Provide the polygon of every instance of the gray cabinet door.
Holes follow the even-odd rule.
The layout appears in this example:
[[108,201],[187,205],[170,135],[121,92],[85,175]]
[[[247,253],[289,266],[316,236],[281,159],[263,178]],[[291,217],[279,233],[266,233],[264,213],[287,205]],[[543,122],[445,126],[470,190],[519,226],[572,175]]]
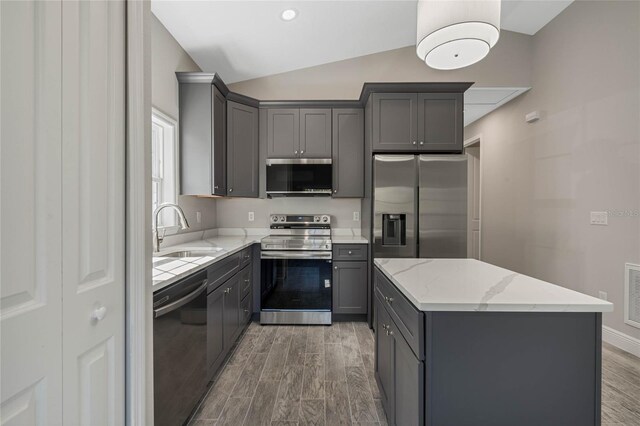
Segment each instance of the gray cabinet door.
[[401,93],[397,94],[387,93],[376,93],[372,95],[372,145],[373,151],[413,151],[417,149],[417,119],[418,95],[414,93]]
[[332,162],[333,176],[333,197],[347,197],[360,198],[364,197],[364,113],[362,109],[333,109],[332,128],[332,150],[333,158]]
[[258,168],[259,152],[258,135],[259,131],[258,110],[259,109],[228,100],[227,107],[227,195],[241,197],[258,197]]
[[212,148],[212,128],[211,124],[212,116],[212,90],[210,84],[196,83],[179,83],[179,101],[180,115],[179,119],[180,179],[180,193],[184,195],[211,195],[211,173],[213,153]]
[[299,113],[300,115],[300,149],[299,153],[301,158],[331,158],[332,144],[332,113],[331,109],[301,109]]
[[223,327],[224,325],[224,290],[226,289],[222,287],[208,294],[207,299],[207,358],[210,375],[214,374],[216,369],[224,358],[225,354],[225,344]]
[[212,86],[212,132],[213,136],[212,145],[212,156],[211,163],[213,167],[211,179],[211,184],[212,188],[211,193],[215,195],[225,196],[227,194],[226,181],[226,144],[226,100],[220,91],[214,86]]
[[367,261],[361,261],[353,262],[347,261],[333,261],[333,313],[342,314],[367,314]]
[[224,293],[223,321],[224,325],[224,345],[226,350],[232,347],[240,330],[240,295],[239,274],[237,274],[221,286]]
[[382,304],[379,298],[375,296],[375,321],[376,325],[375,330],[375,373],[383,407],[388,421],[392,420],[394,417],[394,367],[395,362],[394,357],[394,337],[388,333],[388,328],[392,321]]
[[418,95],[418,141],[420,150],[432,152],[461,152],[463,143],[463,126],[462,122],[463,106],[463,99],[462,94],[434,93],[423,93]]
[[393,372],[394,376],[393,415],[391,424],[398,425],[417,426],[423,424],[424,378],[424,363],[418,360],[394,323],[392,321],[387,331],[393,339],[394,355],[393,354],[394,363]]
[[294,158],[299,156],[300,146],[300,128],[299,109],[289,109],[273,108],[267,110],[267,158]]

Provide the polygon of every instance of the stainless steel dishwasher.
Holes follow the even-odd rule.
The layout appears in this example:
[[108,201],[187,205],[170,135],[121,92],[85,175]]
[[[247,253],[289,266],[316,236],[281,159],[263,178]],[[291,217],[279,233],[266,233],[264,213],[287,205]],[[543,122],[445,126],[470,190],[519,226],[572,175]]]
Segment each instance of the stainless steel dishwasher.
[[208,384],[206,349],[207,337],[207,275],[206,271],[201,271],[154,293],[153,297],[154,319],[153,323],[154,349],[154,417],[156,426],[175,426],[184,424],[205,392]]

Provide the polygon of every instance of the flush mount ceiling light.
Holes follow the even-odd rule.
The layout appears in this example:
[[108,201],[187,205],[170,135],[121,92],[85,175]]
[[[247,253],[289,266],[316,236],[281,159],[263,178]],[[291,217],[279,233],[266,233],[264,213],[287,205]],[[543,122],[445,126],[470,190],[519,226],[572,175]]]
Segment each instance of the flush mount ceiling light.
[[417,7],[417,43],[416,50],[418,57],[433,69],[448,70],[466,67],[479,61],[485,57],[498,40],[500,28],[500,16],[501,0],[419,0]]
[[296,18],[297,14],[297,11],[293,9],[285,9],[281,14],[281,18],[285,21],[290,21]]

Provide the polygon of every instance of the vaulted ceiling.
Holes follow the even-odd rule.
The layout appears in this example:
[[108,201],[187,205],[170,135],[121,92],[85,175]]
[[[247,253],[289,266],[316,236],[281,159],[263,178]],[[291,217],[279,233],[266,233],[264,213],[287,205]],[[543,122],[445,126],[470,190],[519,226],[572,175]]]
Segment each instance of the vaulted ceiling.
[[[180,44],[204,71],[218,72],[227,83],[231,83],[403,47],[415,44],[416,30],[416,1],[361,0],[341,1],[321,0],[299,1],[222,1],[152,0],[152,11]],[[536,0],[502,0],[502,29],[533,35],[568,6],[573,0],[540,1]],[[281,19],[282,10],[293,8],[298,12],[297,18],[288,22]]]

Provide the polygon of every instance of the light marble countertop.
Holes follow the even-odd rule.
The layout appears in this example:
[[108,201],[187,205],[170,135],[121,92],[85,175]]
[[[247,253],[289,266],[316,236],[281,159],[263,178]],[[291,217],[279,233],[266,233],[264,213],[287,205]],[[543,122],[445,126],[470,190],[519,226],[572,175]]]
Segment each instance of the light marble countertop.
[[[255,235],[221,236],[216,236],[200,240],[192,241],[168,247],[157,253],[153,253],[153,267],[152,271],[153,279],[153,292],[157,291],[174,283],[187,276],[235,253],[255,243],[259,243],[266,234],[257,234]],[[162,256],[177,251],[184,251],[186,250],[211,250],[211,254],[206,256],[198,257],[179,258]]]
[[360,236],[336,235],[332,235],[331,240],[333,244],[368,244],[368,240],[364,237]]
[[421,311],[491,311],[514,312],[611,312],[614,305],[609,302],[556,285],[473,259],[421,259],[405,258],[391,259],[381,258],[374,260],[375,264],[394,285]]

